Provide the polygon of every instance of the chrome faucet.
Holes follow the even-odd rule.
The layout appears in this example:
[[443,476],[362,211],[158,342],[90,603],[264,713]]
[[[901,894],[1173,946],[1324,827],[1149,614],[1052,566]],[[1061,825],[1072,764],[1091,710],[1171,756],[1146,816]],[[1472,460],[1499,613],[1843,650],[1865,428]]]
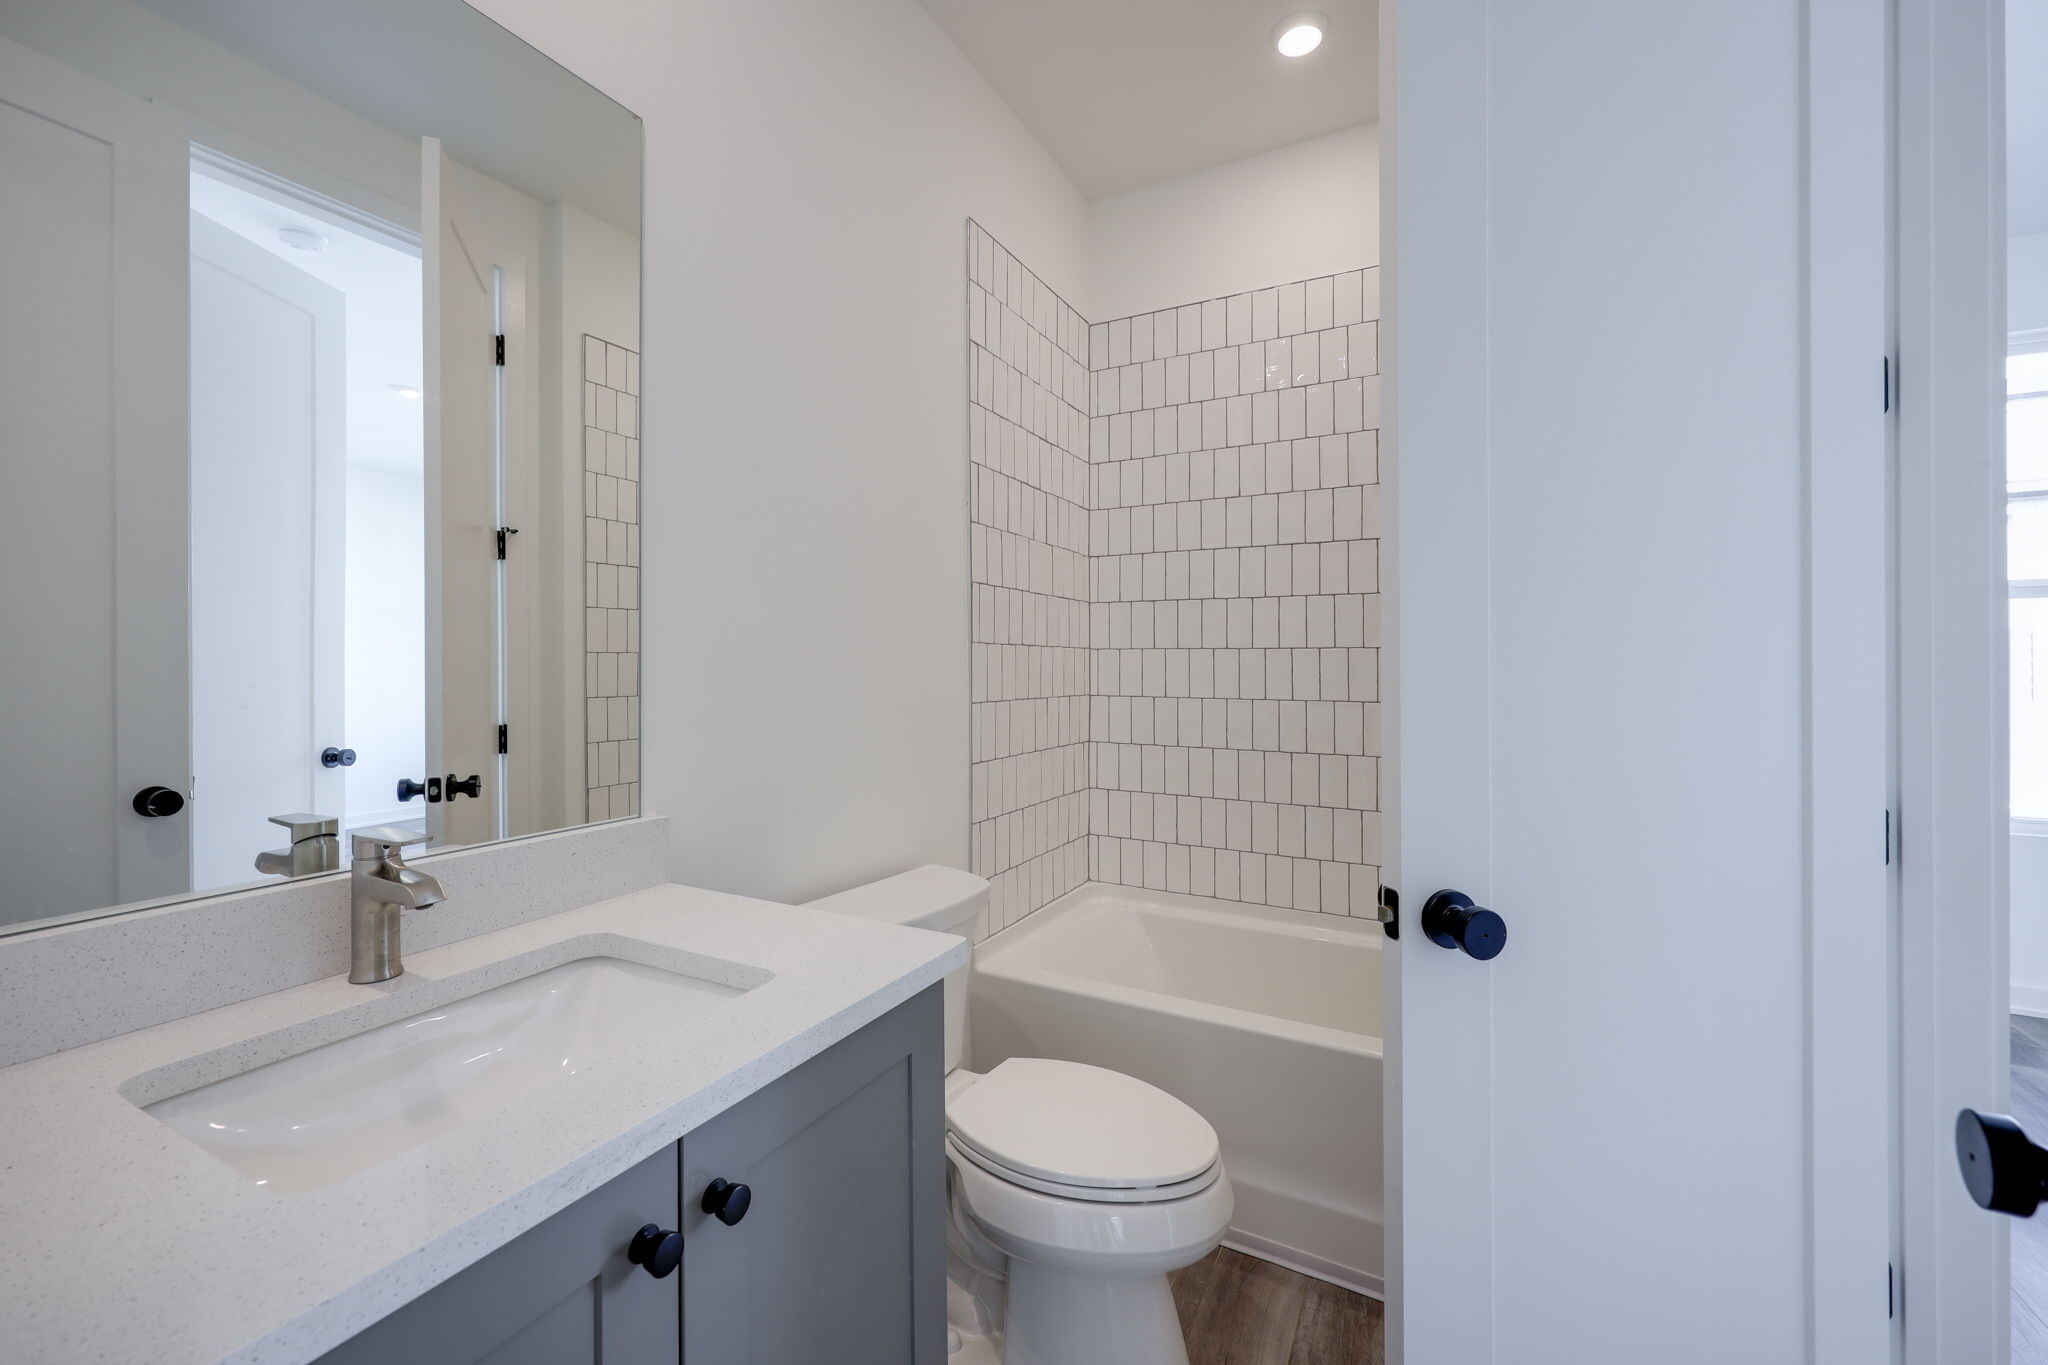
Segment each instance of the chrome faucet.
[[283,826],[289,831],[290,843],[287,848],[257,853],[254,861],[255,869],[264,874],[288,877],[297,877],[338,870],[340,863],[339,822],[338,818],[310,813],[294,813],[271,816],[269,822]]
[[376,827],[352,833],[351,892],[351,933],[352,963],[348,980],[358,985],[386,981],[404,972],[400,950],[400,908],[420,909],[442,902],[446,896],[437,878],[406,866],[400,855],[401,847],[426,841],[426,834],[400,827]]

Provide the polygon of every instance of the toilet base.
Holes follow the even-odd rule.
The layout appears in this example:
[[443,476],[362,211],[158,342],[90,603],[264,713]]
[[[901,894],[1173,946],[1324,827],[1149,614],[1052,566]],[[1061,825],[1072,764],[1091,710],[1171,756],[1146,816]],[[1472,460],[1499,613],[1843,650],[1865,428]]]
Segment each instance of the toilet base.
[[1008,1295],[1002,1365],[1188,1365],[1187,1351],[1167,1278],[1164,1274],[1113,1275],[1072,1273],[1012,1258],[1007,1268]]

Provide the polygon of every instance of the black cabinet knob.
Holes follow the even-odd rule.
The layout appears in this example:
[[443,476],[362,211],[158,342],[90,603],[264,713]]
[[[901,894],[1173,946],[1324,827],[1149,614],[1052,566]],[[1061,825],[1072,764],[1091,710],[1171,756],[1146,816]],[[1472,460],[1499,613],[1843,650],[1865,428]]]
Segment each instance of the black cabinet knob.
[[328,768],[353,766],[357,760],[357,754],[353,749],[330,746],[321,751],[320,760],[322,766]]
[[134,794],[131,804],[136,813],[147,818],[161,818],[175,815],[183,809],[186,803],[183,794],[166,787],[153,785],[144,787]]
[[627,1253],[629,1262],[642,1267],[656,1279],[665,1278],[677,1268],[683,1255],[684,1239],[678,1231],[663,1229],[653,1222],[640,1227],[629,1243]]
[[721,1178],[710,1181],[700,1202],[701,1210],[728,1226],[738,1225],[751,1206],[751,1191],[748,1185],[731,1183]]
[[481,796],[481,782],[480,775],[473,774],[467,779],[458,781],[456,775],[451,773],[446,777],[445,788],[447,799],[451,801],[458,795],[467,796],[474,799]]
[[401,803],[426,795],[428,789],[425,784],[411,779],[401,778],[397,784],[397,798]]
[[1956,1120],[1955,1141],[1961,1174],[1972,1199],[1984,1209],[2030,1218],[2048,1193],[2048,1151],[2032,1143],[2022,1129],[2009,1117],[1963,1109]]
[[1489,960],[1499,955],[1505,945],[1507,933],[1504,921],[1498,914],[1476,904],[1461,892],[1445,889],[1434,893],[1424,905],[1420,918],[1420,926],[1425,936],[1440,947],[1460,949],[1477,960]]

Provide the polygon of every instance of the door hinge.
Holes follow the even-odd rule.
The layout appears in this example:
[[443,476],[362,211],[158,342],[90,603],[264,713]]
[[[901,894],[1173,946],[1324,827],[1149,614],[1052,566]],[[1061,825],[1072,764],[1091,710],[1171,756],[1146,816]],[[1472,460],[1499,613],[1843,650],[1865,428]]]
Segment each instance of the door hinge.
[[496,531],[496,558],[500,560],[507,560],[508,538],[519,533],[518,528],[500,527]]
[[506,363],[506,337],[502,334],[497,334],[494,338],[494,364],[503,367]]
[[509,725],[501,723],[497,728],[497,754],[504,755],[509,753],[508,742]]

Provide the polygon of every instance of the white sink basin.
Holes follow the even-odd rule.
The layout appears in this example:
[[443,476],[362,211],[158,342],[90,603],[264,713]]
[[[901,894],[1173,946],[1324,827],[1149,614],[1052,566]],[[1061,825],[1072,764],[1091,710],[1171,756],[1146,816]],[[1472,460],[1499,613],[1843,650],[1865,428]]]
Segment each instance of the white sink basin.
[[743,990],[611,957],[585,957],[147,1106],[145,1110],[254,1181],[278,1192],[300,1191],[331,1183],[437,1135],[554,1086],[571,1083],[580,1072],[711,1012]]

